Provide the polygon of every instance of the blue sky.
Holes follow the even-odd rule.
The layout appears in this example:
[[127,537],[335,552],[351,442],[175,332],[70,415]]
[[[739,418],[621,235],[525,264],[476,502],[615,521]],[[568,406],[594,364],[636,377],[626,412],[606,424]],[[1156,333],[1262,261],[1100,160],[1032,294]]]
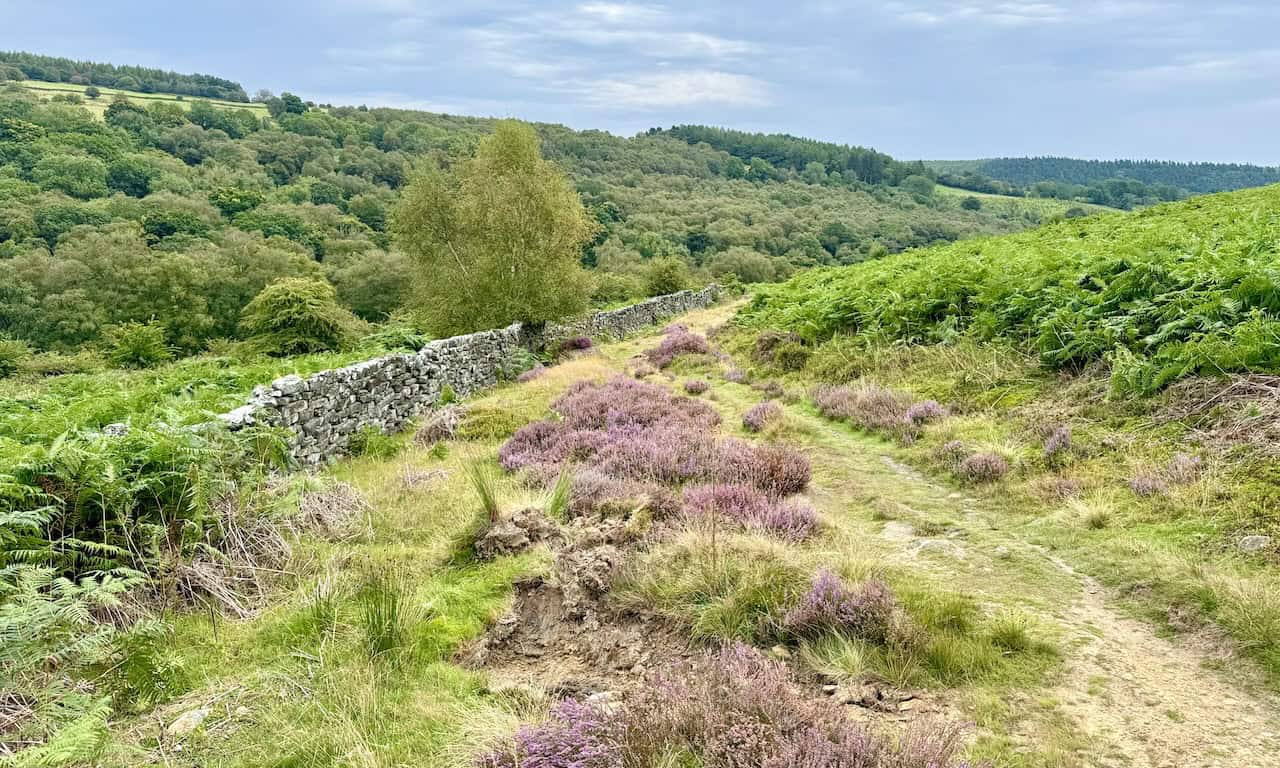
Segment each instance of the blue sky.
[[290,90],[316,101],[411,107],[465,114],[509,116],[631,134],[649,127],[691,122],[801,135],[874,147],[903,158],[959,158],[1034,154],[1280,163],[1280,4],[1273,0],[803,0],[682,3],[603,2],[431,2],[424,0],[235,0],[185,3],[168,0],[0,0],[0,47],[206,73],[237,79],[248,89]]

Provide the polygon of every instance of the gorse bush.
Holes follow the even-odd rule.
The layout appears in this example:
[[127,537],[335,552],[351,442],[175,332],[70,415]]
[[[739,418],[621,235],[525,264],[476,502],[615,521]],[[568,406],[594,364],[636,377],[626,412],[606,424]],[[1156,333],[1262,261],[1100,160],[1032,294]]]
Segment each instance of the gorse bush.
[[256,346],[273,355],[286,356],[341,349],[350,341],[356,318],[338,304],[335,289],[324,281],[301,278],[288,278],[269,285],[245,307],[241,321],[242,329]]
[[954,244],[841,269],[805,273],[783,286],[763,289],[746,313],[759,327],[792,329],[818,341],[845,332],[875,339],[925,343],[945,342],[962,332],[983,339],[1005,338],[1029,348],[1050,369],[1075,369],[1104,360],[1111,365],[1113,386],[1122,393],[1151,393],[1184,376],[1239,371],[1280,372],[1280,273],[1275,268],[1280,221],[1273,213],[1280,204],[1280,186],[1192,199],[1126,215],[1111,215],[1061,222],[1029,233]]

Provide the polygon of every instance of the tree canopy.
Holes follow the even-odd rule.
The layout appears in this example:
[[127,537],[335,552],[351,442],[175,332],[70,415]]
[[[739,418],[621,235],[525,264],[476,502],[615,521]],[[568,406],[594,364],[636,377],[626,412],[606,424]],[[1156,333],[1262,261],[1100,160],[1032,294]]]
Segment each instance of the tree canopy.
[[495,126],[494,134],[481,140],[474,156],[452,166],[446,173],[429,166],[409,186],[395,214],[393,230],[399,244],[414,259],[415,307],[429,330],[443,336],[502,326],[512,322],[541,323],[584,310],[589,298],[589,281],[579,262],[583,250],[597,228],[565,174],[541,157],[538,137],[530,125],[504,120]]

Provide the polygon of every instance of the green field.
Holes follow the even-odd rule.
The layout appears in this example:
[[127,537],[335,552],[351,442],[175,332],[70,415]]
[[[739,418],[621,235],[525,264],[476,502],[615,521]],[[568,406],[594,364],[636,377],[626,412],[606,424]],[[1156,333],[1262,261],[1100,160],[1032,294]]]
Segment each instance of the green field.
[[114,98],[119,95],[125,96],[135,103],[142,105],[154,103],[172,103],[188,110],[192,101],[207,101],[221,108],[248,109],[261,117],[266,117],[268,113],[264,104],[226,101],[157,93],[144,93],[105,87],[99,87],[100,95],[97,99],[88,98],[84,93],[87,86],[65,83],[56,83],[31,80],[19,81],[22,86],[36,94],[43,99],[50,99],[58,95],[75,94],[80,95],[84,101],[83,105],[97,116],[102,117]]
[[984,211],[1004,213],[1028,213],[1045,221],[1057,216],[1065,215],[1068,210],[1077,209],[1083,210],[1091,214],[1117,210],[1107,207],[1090,203],[1048,198],[1009,196],[970,191],[938,184],[935,188],[935,196],[954,199],[955,204],[967,197],[973,197],[982,202]]

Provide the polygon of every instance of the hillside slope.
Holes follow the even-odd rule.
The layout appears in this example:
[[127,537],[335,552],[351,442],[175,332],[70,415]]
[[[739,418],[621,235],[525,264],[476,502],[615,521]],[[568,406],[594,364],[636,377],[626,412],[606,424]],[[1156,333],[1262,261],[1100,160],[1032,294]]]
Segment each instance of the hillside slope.
[[1152,392],[1188,375],[1228,372],[1280,373],[1280,273],[1275,266],[1280,240],[1280,186],[1196,198],[1127,215],[1114,214],[1061,222],[1033,232],[909,252],[869,264],[807,273],[776,289],[761,292],[752,313],[761,324],[795,328],[814,340],[846,333],[918,343],[944,341],[964,332],[980,339],[1006,339],[1054,369],[1076,369],[1104,360],[1113,368],[1113,382],[1120,391]]
[[[813,393],[814,406],[830,418],[899,443],[896,455],[930,475],[980,488],[1008,516],[1002,525],[1051,551],[1111,590],[1111,596],[1174,633],[1217,649],[1226,665],[1237,654],[1252,656],[1280,681],[1280,598],[1274,565],[1280,557],[1280,478],[1275,471],[1280,425],[1280,304],[1280,186],[1194,198],[1132,214],[1108,214],[1056,224],[1032,232],[901,253],[872,264],[813,271],[758,294],[737,319],[738,348],[755,354],[757,375],[777,375]],[[942,416],[939,428],[921,426]]]
[[1195,194],[1229,191],[1272,184],[1280,182],[1280,168],[1231,163],[1191,163],[1153,160],[1088,160],[1060,157],[1006,157],[963,161],[924,161],[925,166],[941,173],[962,174],[970,172],[1022,186],[1030,186],[1042,181],[1087,186],[1114,179],[1129,179],[1149,185],[1167,185]]
[[[410,266],[390,241],[387,222],[416,163],[439,163],[470,152],[494,121],[420,112],[347,107],[314,108],[293,97],[243,107],[125,91],[84,99],[84,86],[27,82],[0,90],[0,281],[9,287],[0,299],[0,327],[39,350],[73,350],[100,345],[110,327],[127,322],[158,322],[172,348],[189,355],[216,339],[235,338],[239,310],[266,284],[282,277],[319,275],[333,282],[343,303],[370,322],[384,320],[403,304]],[[540,124],[544,154],[568,172],[602,230],[582,259],[599,277],[595,299],[603,305],[680,287],[650,284],[650,265],[659,257],[679,259],[695,280],[770,281],[812,265],[847,263],[930,243],[1019,230],[1040,222],[1044,209],[993,206],[967,211],[954,196],[913,194],[886,184],[835,183],[787,173],[751,180],[734,171],[742,164],[724,152],[662,136],[621,137]],[[127,269],[134,272],[128,281],[114,280]]]

